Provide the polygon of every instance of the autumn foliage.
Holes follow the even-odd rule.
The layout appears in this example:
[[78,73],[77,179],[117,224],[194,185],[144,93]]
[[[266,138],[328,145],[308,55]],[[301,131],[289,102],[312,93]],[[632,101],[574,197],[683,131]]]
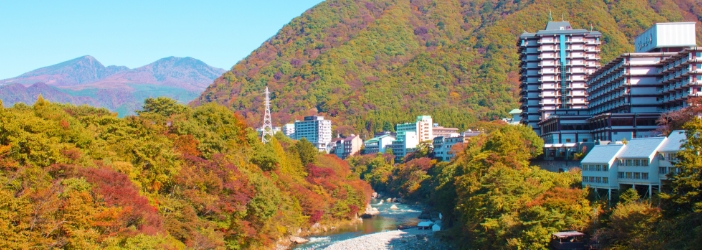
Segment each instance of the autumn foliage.
[[333,156],[305,153],[307,165],[302,165],[299,143],[277,135],[270,144],[263,145],[252,129],[245,126],[239,117],[223,106],[205,105],[193,109],[164,98],[148,99],[143,111],[137,116],[122,119],[104,109],[50,103],[44,100],[32,106],[18,104],[11,108],[0,108],[0,194],[0,249],[52,248],[97,249],[106,248],[151,249],[251,249],[270,248],[280,239],[301,229],[307,229],[315,223],[325,223],[353,219],[369,200],[371,191],[370,186],[352,175],[347,163]]

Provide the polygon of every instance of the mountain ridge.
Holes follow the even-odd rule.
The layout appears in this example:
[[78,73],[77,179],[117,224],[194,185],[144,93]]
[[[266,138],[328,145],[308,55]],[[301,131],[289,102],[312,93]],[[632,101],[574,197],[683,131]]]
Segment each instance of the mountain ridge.
[[212,67],[201,61],[190,57],[167,57],[137,68],[131,69],[124,66],[105,66],[92,56],[87,55],[27,72],[17,77],[0,80],[0,99],[6,107],[18,103],[33,104],[36,100],[38,95],[42,94],[45,99],[54,102],[81,104],[104,107],[118,112],[121,116],[131,114],[140,109],[145,98],[164,96],[172,98],[184,103],[189,102],[199,95],[212,81],[221,75],[226,70]]

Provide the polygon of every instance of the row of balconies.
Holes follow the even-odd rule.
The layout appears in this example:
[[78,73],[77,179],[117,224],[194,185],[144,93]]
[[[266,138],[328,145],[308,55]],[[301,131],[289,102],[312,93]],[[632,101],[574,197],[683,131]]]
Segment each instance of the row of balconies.
[[674,84],[668,84],[663,86],[659,91],[663,93],[678,90],[689,87],[698,86],[702,85],[702,80],[693,80],[695,79],[688,81],[678,82]]
[[659,103],[663,103],[679,101],[686,99],[689,97],[697,97],[702,96],[702,92],[695,93],[693,94],[688,93],[684,92],[686,93],[679,93],[672,95],[664,95],[664,97],[659,100]]
[[690,65],[694,65],[694,64],[702,62],[702,58],[693,58],[683,57],[673,62],[669,62],[665,60],[661,62],[662,64],[660,71],[662,72],[669,71],[683,67]]

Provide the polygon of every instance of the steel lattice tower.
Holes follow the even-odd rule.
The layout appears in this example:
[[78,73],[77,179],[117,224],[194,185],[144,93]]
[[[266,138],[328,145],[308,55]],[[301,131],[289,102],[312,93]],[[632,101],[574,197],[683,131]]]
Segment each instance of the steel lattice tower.
[[265,143],[269,142],[274,135],[271,118],[270,109],[270,100],[268,87],[266,87],[265,94],[265,109],[263,125],[261,129],[262,131],[262,142]]

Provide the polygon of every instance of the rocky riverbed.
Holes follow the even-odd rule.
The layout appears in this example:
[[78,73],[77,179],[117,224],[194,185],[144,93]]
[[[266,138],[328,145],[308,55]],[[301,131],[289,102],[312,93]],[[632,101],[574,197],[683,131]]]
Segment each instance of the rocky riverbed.
[[415,228],[400,230],[394,230],[366,235],[338,242],[331,245],[324,249],[333,250],[345,250],[366,249],[370,250],[399,249],[450,249],[450,247],[443,242],[435,238],[432,231],[428,230],[419,230]]

